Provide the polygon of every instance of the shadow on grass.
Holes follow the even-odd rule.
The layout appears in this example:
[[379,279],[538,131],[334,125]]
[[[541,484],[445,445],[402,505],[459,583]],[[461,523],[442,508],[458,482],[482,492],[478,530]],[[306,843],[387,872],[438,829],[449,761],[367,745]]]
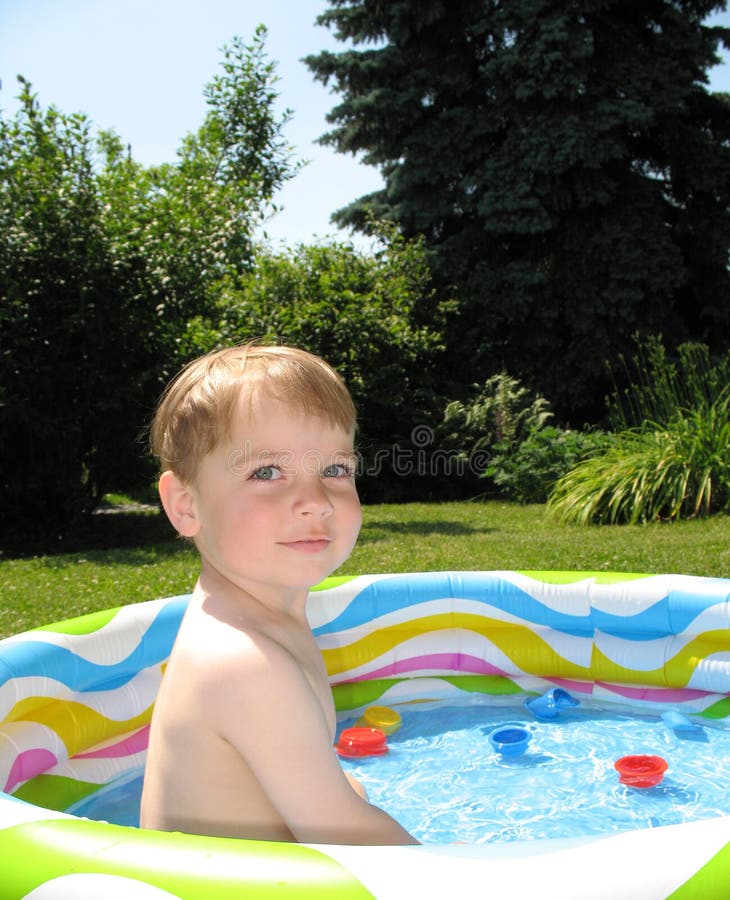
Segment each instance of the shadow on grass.
[[498,529],[482,526],[472,526],[459,521],[431,520],[388,521],[382,520],[368,521],[363,527],[357,543],[366,543],[373,540],[378,540],[384,535],[393,535],[400,534],[412,536],[442,535],[447,536],[461,536],[491,533]]
[[78,522],[60,534],[34,539],[5,539],[0,553],[0,559],[23,558],[34,556],[50,556],[72,553],[148,548],[154,544],[158,555],[172,555],[187,547],[174,533],[164,513],[156,507],[141,507],[128,509],[104,509]]

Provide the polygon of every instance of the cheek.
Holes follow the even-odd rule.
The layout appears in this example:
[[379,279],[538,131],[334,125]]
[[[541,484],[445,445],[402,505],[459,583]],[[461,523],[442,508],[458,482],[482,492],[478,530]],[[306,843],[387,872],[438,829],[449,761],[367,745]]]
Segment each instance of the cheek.
[[246,531],[254,538],[265,531],[269,531],[276,525],[280,512],[276,504],[272,502],[272,497],[255,497],[248,496],[244,502],[240,500],[235,503],[231,503],[230,516],[229,520],[237,531]]
[[356,494],[349,499],[343,510],[344,517],[346,517],[352,528],[356,533],[359,532],[362,522],[362,511],[359,500]]

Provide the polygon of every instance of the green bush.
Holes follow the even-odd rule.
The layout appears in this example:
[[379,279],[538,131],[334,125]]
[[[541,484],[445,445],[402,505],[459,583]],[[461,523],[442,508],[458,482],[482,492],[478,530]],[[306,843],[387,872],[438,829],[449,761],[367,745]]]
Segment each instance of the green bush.
[[516,379],[503,372],[488,377],[482,384],[472,384],[472,396],[464,401],[454,400],[446,404],[438,431],[438,443],[442,453],[450,454],[465,465],[469,477],[465,481],[465,486],[483,494],[488,487],[486,480],[494,487],[491,464],[496,456],[504,457],[510,455],[530,435],[545,427],[552,416],[548,401],[533,393]]
[[567,430],[554,426],[533,427],[524,440],[516,446],[501,443],[496,445],[486,474],[491,477],[504,496],[522,503],[545,503],[556,482],[588,455],[605,446],[610,437],[604,433],[596,431],[582,432]]
[[460,448],[465,454],[483,450],[502,443],[506,446],[513,446],[525,438],[533,429],[543,427],[552,416],[548,401],[539,395],[535,395],[517,379],[503,372],[487,378],[484,384],[472,384],[473,396],[464,402],[452,401],[445,407],[442,430],[444,442]]
[[712,362],[705,346],[688,344],[680,348],[677,360],[668,360],[660,341],[654,340],[647,343],[646,353],[633,361],[638,372],[633,388],[614,398],[614,420],[627,424],[644,415],[656,415],[656,419],[645,418],[640,424],[618,432],[606,451],[585,459],[558,481],[549,499],[549,507],[560,520],[582,524],[649,522],[658,519],[673,520],[727,510],[730,504],[730,387],[727,376],[730,371],[730,356]]
[[153,298],[140,292],[135,270],[137,261],[121,250],[107,225],[109,215],[95,173],[95,147],[88,122],[81,116],[65,116],[52,109],[43,114],[25,82],[16,121],[0,122],[0,434],[0,454],[4,464],[0,479],[0,522],[5,530],[49,531],[62,528],[70,519],[90,511],[104,492],[109,474],[119,479],[134,452],[134,436],[127,428],[131,412],[137,412],[154,379],[155,354],[159,347]]

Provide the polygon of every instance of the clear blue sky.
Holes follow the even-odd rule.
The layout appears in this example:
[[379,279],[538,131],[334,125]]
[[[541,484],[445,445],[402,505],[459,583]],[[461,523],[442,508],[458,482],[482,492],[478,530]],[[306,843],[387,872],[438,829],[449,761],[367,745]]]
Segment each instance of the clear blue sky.
[[[327,29],[314,25],[317,15],[327,7],[325,0],[0,0],[0,107],[6,115],[14,112],[18,73],[31,81],[43,107],[53,104],[66,113],[84,111],[99,127],[112,128],[131,146],[134,157],[145,165],[174,160],[181,137],[199,126],[206,110],[201,90],[218,70],[221,46],[237,34],[248,40],[260,22],[268,27],[267,54],[278,63],[280,102],[295,112],[285,134],[299,157],[311,161],[275,198],[285,209],[266,225],[271,238],[289,243],[306,242],[338,233],[329,222],[331,212],[382,184],[378,172],[349,156],[342,156],[314,143],[328,128],[325,117],[338,98],[313,78],[301,59],[322,49],[343,49]],[[730,55],[725,52],[723,64],[710,71],[712,89],[730,91]],[[715,18],[730,26],[730,13]]]

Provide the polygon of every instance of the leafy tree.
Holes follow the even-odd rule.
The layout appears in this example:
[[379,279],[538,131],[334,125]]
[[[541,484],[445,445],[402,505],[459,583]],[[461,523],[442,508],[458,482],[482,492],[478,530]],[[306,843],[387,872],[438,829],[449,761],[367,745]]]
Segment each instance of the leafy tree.
[[200,129],[183,141],[176,164],[145,168],[132,160],[117,135],[102,132],[97,141],[87,117],[42,109],[23,78],[19,110],[13,119],[0,121],[0,459],[0,526],[6,536],[33,532],[58,534],[77,516],[91,511],[106,491],[125,488],[144,471],[139,436],[165,379],[180,361],[177,336],[188,320],[214,309],[226,285],[251,266],[253,227],[276,189],[293,170],[280,133],[286,119],[274,116],[273,68],[264,57],[265,30],[259,28],[250,46],[237,39],[224,50],[223,71],[205,90],[209,111]]
[[[129,159],[118,136],[103,134],[104,166],[99,176],[100,188],[111,211],[109,226],[122,249],[140,262],[146,277],[153,277],[158,324],[164,329],[171,352],[179,347],[179,333],[189,318],[209,314],[251,268],[255,254],[254,233],[258,223],[274,209],[271,197],[299,169],[282,135],[291,115],[288,109],[278,117],[273,109],[277,97],[275,64],[267,59],[265,51],[266,28],[259,26],[250,45],[238,37],[222,48],[222,74],[215,76],[203,90],[209,109],[201,128],[182,139],[176,163],[144,169]],[[172,374],[187,357],[184,351],[165,353],[163,379]]]
[[707,70],[718,62],[717,46],[730,43],[730,30],[702,24],[713,11],[724,9],[724,0],[514,0],[507,2],[422,0],[331,0],[318,21],[353,46],[339,53],[323,52],[306,60],[318,79],[333,86],[341,98],[328,117],[334,128],[322,139],[342,152],[362,153],[365,162],[380,167],[386,186],[338,211],[334,220],[366,230],[369,214],[395,222],[406,237],[424,235],[439,284],[455,290],[462,312],[448,336],[449,357],[463,363],[456,375],[463,384],[504,369],[549,397],[562,418],[597,419],[607,387],[604,364],[629,346],[634,333],[663,333],[670,346],[692,339],[722,350],[730,323],[730,278],[727,267],[730,238],[730,105],[726,96],[707,92]]
[[[443,346],[439,329],[418,324],[413,312],[428,294],[430,275],[420,241],[406,242],[397,237],[384,235],[380,250],[374,254],[360,252],[349,244],[333,242],[258,253],[252,271],[222,303],[220,322],[191,322],[186,334],[192,352],[210,348],[211,342],[226,343],[257,338],[300,346],[325,357],[345,379],[359,411],[360,492],[366,500],[423,497],[430,472],[427,465],[419,467],[411,437],[415,428],[429,429],[443,402],[434,392],[433,374]],[[439,323],[448,315],[448,305],[439,308]]]

